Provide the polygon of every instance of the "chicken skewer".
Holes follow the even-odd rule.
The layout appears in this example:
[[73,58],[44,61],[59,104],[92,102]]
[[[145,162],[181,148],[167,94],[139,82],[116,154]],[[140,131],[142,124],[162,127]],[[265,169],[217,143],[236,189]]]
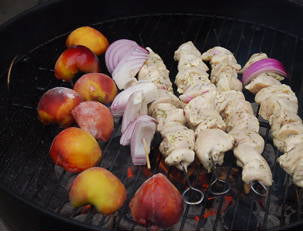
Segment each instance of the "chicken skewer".
[[[158,98],[149,105],[148,113],[158,121],[157,128],[163,138],[159,148],[160,151],[165,158],[165,163],[176,167],[184,172],[188,187],[183,193],[184,201],[189,205],[199,204],[204,200],[204,193],[198,189],[192,187],[187,175],[187,168],[194,160],[195,155],[194,148],[194,132],[185,126],[186,122],[183,109],[184,104],[172,93],[172,84],[169,78],[169,72],[160,56],[154,52],[150,48],[146,48],[149,50],[149,57],[141,69],[138,74],[138,79],[151,81],[158,87]],[[199,199],[196,201],[187,200],[187,192],[194,192],[199,194]]]
[[[271,127],[270,132],[274,144],[278,150],[284,153],[277,160],[280,165],[292,178],[293,183],[300,187],[303,187],[303,126],[301,118],[297,115],[298,109],[298,100],[295,94],[288,85],[282,84],[279,82],[285,78],[282,75],[270,70],[269,70],[257,75],[252,79],[248,83],[245,88],[254,94],[255,94],[255,100],[260,106],[259,115],[264,119],[268,121]],[[252,55],[242,70],[244,73],[251,65],[255,65],[259,62],[267,62],[269,59],[265,53],[257,53]]]
[[210,49],[202,54],[202,59],[210,62],[212,69],[210,78],[211,82],[215,84],[219,93],[217,96],[216,101],[217,107],[224,120],[228,134],[233,136],[236,142],[233,149],[234,154],[237,159],[237,165],[242,167],[242,179],[245,183],[250,184],[252,189],[258,194],[265,195],[257,190],[255,182],[259,182],[266,192],[267,192],[266,186],[271,186],[272,182],[272,174],[269,165],[261,154],[262,154],[264,147],[264,140],[259,134],[259,123],[253,112],[251,105],[245,98],[242,92],[242,84],[237,77],[237,73],[241,67],[237,62],[232,53],[228,50],[222,47],[215,47]]
[[[215,174],[215,179],[211,184],[211,191],[216,195],[221,195],[229,191],[230,188],[227,182],[217,178],[217,173],[216,165],[222,165],[225,152],[232,149],[234,141],[233,137],[224,132],[225,124],[216,108],[215,101],[217,90],[215,85],[208,80],[207,66],[202,60],[200,51],[199,51],[190,40],[189,42],[183,43],[175,52],[174,58],[178,63],[178,73],[175,82],[178,88],[178,92],[183,94],[179,97],[187,104],[184,108],[186,121],[191,128],[195,130],[195,134],[196,138],[195,143],[195,149],[197,156],[201,163],[209,172],[213,171]],[[225,184],[223,191],[212,190],[216,185],[216,181]]]

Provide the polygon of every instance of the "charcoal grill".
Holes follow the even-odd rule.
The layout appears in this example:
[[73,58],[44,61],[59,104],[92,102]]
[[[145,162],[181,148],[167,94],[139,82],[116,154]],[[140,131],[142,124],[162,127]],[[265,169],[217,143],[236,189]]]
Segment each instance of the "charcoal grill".
[[[8,57],[0,61],[8,67],[1,73],[0,100],[1,127],[0,132],[0,186],[20,200],[48,215],[81,227],[94,230],[145,230],[145,228],[132,221],[128,206],[129,201],[139,186],[154,173],[163,172],[182,192],[185,188],[184,179],[178,170],[166,167],[157,148],[159,141],[157,136],[154,141],[151,156],[151,172],[144,167],[133,167],[128,147],[119,146],[121,121],[116,121],[114,134],[107,143],[101,143],[104,157],[100,165],[110,170],[123,181],[128,191],[128,199],[123,207],[112,216],[103,216],[90,207],[74,209],[69,205],[67,195],[68,185],[75,175],[66,172],[54,166],[48,155],[50,144],[54,137],[61,129],[56,126],[43,126],[37,119],[36,106],[40,97],[46,90],[56,86],[71,86],[54,78],[53,68],[57,57],[63,51],[66,37],[72,28],[61,28],[57,34],[51,31],[48,38],[44,33],[42,41],[35,37],[33,44],[25,49],[16,48],[19,53],[10,53]],[[254,23],[236,18],[210,14],[188,13],[156,13],[133,16],[117,17],[99,20],[91,19],[90,25],[102,31],[112,41],[122,38],[132,39],[144,46],[148,46],[161,55],[170,72],[172,81],[177,72],[176,64],[173,60],[173,52],[182,42],[192,40],[201,52],[217,45],[225,47],[233,52],[239,63],[243,65],[252,53],[263,51],[284,63],[292,79],[288,82],[301,100],[302,98],[302,85],[303,39],[298,35],[264,25]],[[185,206],[184,213],[179,223],[170,228],[175,230],[282,230],[303,225],[302,208],[302,190],[291,184],[290,179],[275,161],[281,154],[273,146],[269,134],[269,125],[260,118],[260,132],[266,143],[263,155],[270,164],[273,174],[274,183],[265,198],[256,196],[252,193],[244,194],[241,179],[241,170],[235,164],[232,153],[227,154],[223,165],[219,170],[231,184],[231,190],[227,195],[215,196],[210,193],[208,186],[214,176],[205,172],[197,162],[190,170],[190,179],[194,186],[203,189],[206,198],[200,206]],[[9,60],[17,54],[12,70],[9,90],[6,84]],[[253,103],[253,96],[245,92],[245,97]],[[107,73],[102,56],[102,71]],[[299,105],[300,116],[302,117],[302,99]],[[3,32],[10,24],[1,27]]]

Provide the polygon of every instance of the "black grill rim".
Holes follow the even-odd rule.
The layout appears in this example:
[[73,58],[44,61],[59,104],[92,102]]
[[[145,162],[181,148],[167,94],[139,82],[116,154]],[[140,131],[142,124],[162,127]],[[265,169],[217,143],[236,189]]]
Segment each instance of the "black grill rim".
[[[230,20],[234,22],[238,22],[252,25],[262,27],[263,29],[272,30],[277,32],[282,33],[295,39],[298,41],[303,41],[303,38],[299,37],[296,35],[283,30],[280,30],[274,27],[263,24],[258,24],[254,22],[237,18],[229,17],[213,14],[183,13],[165,13],[145,14],[141,14],[130,16],[126,16],[109,19],[103,20],[99,22],[91,24],[91,26],[97,25],[101,25],[107,23],[124,20],[136,18],[146,17],[161,16],[194,16]],[[93,228],[94,226],[87,225],[74,219],[65,218],[50,210],[39,205],[33,201],[26,200],[16,192],[5,186],[4,184],[0,183],[0,189],[6,192],[11,195],[15,198],[21,201],[25,204],[41,212],[46,215],[50,216],[62,221],[81,227],[91,230],[100,230],[109,231],[113,229],[101,228]],[[32,53],[41,47],[51,42],[56,39],[67,35],[70,32],[66,32],[55,37],[29,50],[28,53]],[[303,220],[297,222],[286,225],[282,227],[275,227],[275,230],[283,230],[303,225]],[[56,0],[53,2],[49,2],[42,6],[33,7],[33,8],[20,15],[18,18],[21,17],[31,11],[60,1],[61,0]],[[12,23],[18,19],[14,19],[9,21],[5,24],[0,27],[0,30],[4,28],[8,24]],[[0,78],[6,78],[7,71],[3,71],[3,72],[0,76]],[[269,228],[267,229],[261,229],[266,231],[268,230],[273,230]]]

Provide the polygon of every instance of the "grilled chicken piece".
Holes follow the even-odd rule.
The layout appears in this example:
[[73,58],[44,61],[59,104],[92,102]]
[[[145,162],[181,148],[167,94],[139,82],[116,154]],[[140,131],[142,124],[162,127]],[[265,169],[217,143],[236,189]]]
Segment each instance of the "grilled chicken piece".
[[255,147],[253,146],[249,143],[244,142],[237,145],[234,149],[234,155],[236,156],[238,165],[243,168],[242,173],[242,180],[246,183],[248,184],[254,181],[258,181],[262,183],[266,186],[268,186],[272,185],[272,174],[270,168],[267,163],[263,156],[259,154]]
[[154,109],[151,113],[150,115],[157,120],[158,124],[157,126],[157,130],[160,131],[165,127],[166,123],[171,122],[177,122],[181,124],[185,124],[186,122],[186,120],[184,114],[183,109],[177,108],[173,105],[168,103],[160,103],[156,105]]
[[244,87],[252,93],[254,94],[258,93],[261,89],[269,87],[275,85],[281,85],[280,81],[277,80],[273,78],[267,73],[262,73],[254,79],[247,85]]
[[232,77],[232,76],[225,72],[224,72],[218,76],[219,79],[216,84],[218,91],[228,91],[232,90],[241,91],[242,89],[242,85],[241,81],[236,78]]
[[187,103],[194,98],[200,95],[202,95],[206,93],[210,93],[215,95],[217,91],[215,85],[211,83],[210,82],[197,82],[193,84],[185,90],[185,91],[179,98],[183,101],[181,102]]
[[197,84],[195,83],[204,82],[208,83],[210,82],[208,78],[208,73],[204,72],[201,72],[201,70],[197,68],[190,68],[188,69],[180,70],[176,76],[175,82],[178,87],[177,91],[180,93],[183,93],[188,87]]
[[235,140],[235,146],[241,145],[244,144],[252,146],[260,155],[263,152],[264,148],[264,141],[262,137],[258,133],[246,130],[240,129],[239,130],[236,126],[235,128],[231,130],[228,134],[233,136]]
[[223,165],[224,153],[232,149],[234,142],[234,138],[230,135],[219,129],[205,129],[200,131],[200,132],[197,136],[195,144],[195,149],[197,156],[204,167],[210,172],[214,166],[214,164]]
[[165,163],[171,166],[175,166],[179,169],[184,171],[183,166],[185,169],[186,172],[188,167],[193,161],[194,161],[195,155],[194,151],[190,149],[177,149],[173,151],[165,158]]
[[282,84],[278,85],[274,85],[264,88],[257,93],[255,97],[255,101],[260,104],[262,102],[266,99],[273,96],[277,97],[281,96],[288,96],[290,100],[293,100],[297,102],[297,99],[295,94],[288,85]]
[[156,110],[157,103],[158,104],[163,103],[167,103],[171,104],[177,108],[183,108],[184,106],[184,105],[174,94],[170,92],[165,90],[159,89],[158,91],[158,95],[156,96],[156,100],[153,101],[149,106],[149,114],[152,114],[154,110]]
[[191,41],[187,41],[189,42],[184,43],[175,51],[174,56],[174,60],[179,61],[178,64],[178,69],[179,71],[187,69],[196,68],[204,72],[208,71],[209,68],[207,66],[202,60],[200,51],[197,49]]
[[186,119],[190,127],[194,128],[200,124],[201,123],[206,123],[211,120],[215,120],[220,124],[219,127],[224,124],[224,123],[220,115],[217,111],[215,107],[215,96],[209,92],[202,95],[196,97],[187,104],[184,109]]
[[238,91],[242,90],[242,85],[241,81],[237,77],[237,71],[239,71],[241,67],[237,62],[235,58],[232,53],[228,50],[224,48],[220,47],[215,47],[207,51],[202,54],[202,59],[206,61],[210,61],[212,66],[211,77],[211,82],[216,84],[218,90],[221,91],[237,90]]
[[160,145],[159,149],[161,153],[165,156],[168,156],[173,150],[182,149],[189,149],[194,150],[194,142],[195,144],[194,132],[190,129],[189,129],[184,126],[183,128],[176,131],[170,132],[163,134],[163,139]]
[[242,129],[255,132],[258,133],[259,131],[259,122],[257,118],[252,114],[245,112],[238,112],[240,113],[235,113],[228,117],[226,117],[225,121],[226,127],[226,131],[229,131],[235,127],[238,129]]
[[297,98],[292,96],[284,95],[279,96],[276,94],[273,95],[266,98],[262,101],[260,103],[259,115],[261,115],[263,119],[268,120],[269,120],[272,115],[279,115],[284,111],[289,111],[290,113],[294,113],[296,114],[298,110]]
[[301,143],[296,146],[288,152],[285,153],[278,158],[278,161],[281,166],[288,174],[293,175],[294,172],[298,161],[302,160],[303,158],[303,143]]
[[296,135],[292,135],[285,139],[284,141],[284,145],[283,150],[284,152],[288,152],[290,151],[299,144],[303,143],[303,133]]
[[224,112],[224,111],[226,107],[229,103],[234,101],[237,102],[245,100],[245,98],[242,92],[238,91],[232,90],[231,91],[227,91],[219,92],[217,93],[215,101],[216,105],[216,109],[221,113]]
[[209,116],[209,117],[202,121],[195,129],[195,135],[197,136],[202,130],[209,129],[219,129],[224,131],[226,129],[226,125],[224,121],[223,121],[221,117],[215,117]]
[[141,80],[148,80],[152,82],[160,89],[164,89],[168,91],[172,92],[172,84],[169,78],[169,72],[160,56],[154,52],[153,51],[152,49],[148,47],[147,49],[149,52],[148,58],[140,70],[138,74],[138,79]]

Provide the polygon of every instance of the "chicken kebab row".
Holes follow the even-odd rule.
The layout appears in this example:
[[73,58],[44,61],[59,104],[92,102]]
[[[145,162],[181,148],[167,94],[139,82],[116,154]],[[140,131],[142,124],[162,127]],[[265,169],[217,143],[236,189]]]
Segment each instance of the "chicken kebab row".
[[[232,149],[237,160],[237,164],[243,168],[242,175],[242,180],[246,183],[251,183],[257,181],[267,186],[272,185],[272,175],[269,167],[266,161],[261,154],[264,148],[264,139],[258,134],[259,128],[259,123],[257,118],[255,117],[250,103],[246,101],[242,91],[242,84],[237,77],[237,72],[241,67],[237,62],[232,53],[226,49],[221,47],[215,47],[202,54],[198,50],[191,41],[181,45],[175,53],[175,59],[179,61],[178,68],[179,72],[176,78],[176,83],[178,86],[178,91],[183,94],[179,97],[185,100],[187,104],[184,109],[186,118],[189,126],[195,129],[197,138],[195,148],[196,154],[205,168],[211,171],[215,164],[222,165],[225,152]],[[205,69],[197,68],[197,64],[202,62],[201,66],[206,66],[202,60],[209,61],[212,69],[211,74],[209,79]],[[182,66],[182,56],[192,60],[188,66]],[[191,73],[186,75],[181,73]]]
[[303,126],[301,118],[298,115],[298,100],[295,94],[289,86],[280,82],[286,75],[282,65],[279,61],[270,58],[264,53],[257,53],[252,55],[242,70],[243,74],[242,78],[244,83],[246,84],[245,88],[255,95],[255,101],[260,105],[259,114],[262,118],[268,121],[270,126],[270,133],[274,144],[278,150],[285,153],[278,158],[278,162],[283,169],[289,174],[290,174],[294,183],[299,187],[303,187]]

